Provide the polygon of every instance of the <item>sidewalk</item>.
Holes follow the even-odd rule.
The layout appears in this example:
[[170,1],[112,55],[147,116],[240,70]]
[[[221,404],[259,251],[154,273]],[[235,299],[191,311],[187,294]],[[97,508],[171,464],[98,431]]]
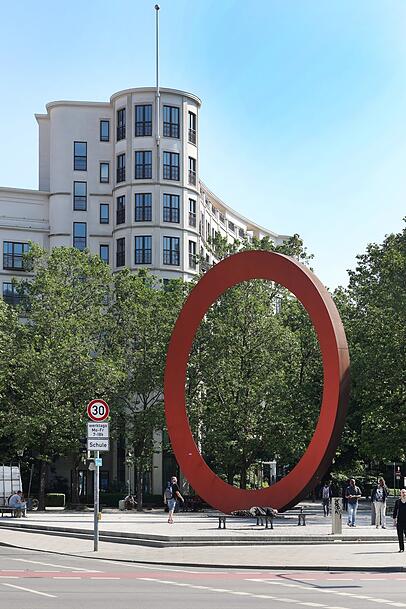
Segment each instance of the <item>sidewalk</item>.
[[[405,554],[399,554],[396,533],[393,528],[375,530],[369,523],[369,514],[359,514],[357,529],[343,527],[343,536],[331,536],[331,522],[318,515],[310,518],[307,527],[298,527],[294,518],[284,521],[276,521],[274,530],[268,530],[243,520],[230,521],[226,530],[217,530],[217,520],[204,514],[177,514],[175,524],[171,526],[166,522],[166,515],[162,512],[140,513],[103,513],[100,525],[101,540],[98,553],[93,552],[93,517],[91,513],[49,512],[43,513],[29,513],[29,518],[14,520],[0,517],[0,544],[41,551],[109,560],[178,565],[266,569],[351,570],[371,571],[379,570],[406,571]],[[102,541],[108,538],[116,543]]]

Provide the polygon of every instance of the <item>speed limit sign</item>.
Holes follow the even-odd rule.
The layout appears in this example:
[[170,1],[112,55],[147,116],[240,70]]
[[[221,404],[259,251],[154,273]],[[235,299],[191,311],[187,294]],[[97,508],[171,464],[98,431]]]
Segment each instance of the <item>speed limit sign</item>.
[[105,420],[109,415],[109,407],[107,403],[103,400],[99,399],[95,399],[90,402],[87,406],[87,413],[90,419],[97,422]]

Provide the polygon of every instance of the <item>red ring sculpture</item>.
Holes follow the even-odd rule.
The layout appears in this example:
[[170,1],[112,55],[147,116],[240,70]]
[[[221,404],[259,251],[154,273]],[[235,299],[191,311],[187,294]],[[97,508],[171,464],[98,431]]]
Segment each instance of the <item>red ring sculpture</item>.
[[[196,492],[210,505],[226,513],[240,509],[248,509],[253,506],[271,506],[282,511],[300,501],[321,479],[333,458],[344,424],[349,394],[349,356],[345,333],[336,307],[328,291],[312,272],[292,258],[281,254],[263,251],[249,251],[232,255],[214,266],[203,276],[191,292],[178,317],[168,348],[164,382],[165,412],[168,431],[176,459],[185,477]],[[188,362],[195,334],[208,309],[222,293],[236,284],[253,279],[271,280],[288,288],[301,302],[309,314],[317,335],[322,357],[324,379],[322,403],[316,428],[306,452],[289,474],[272,486],[259,490],[246,490],[231,486],[216,475],[207,465],[194,442],[187,415],[185,397],[185,383]]]

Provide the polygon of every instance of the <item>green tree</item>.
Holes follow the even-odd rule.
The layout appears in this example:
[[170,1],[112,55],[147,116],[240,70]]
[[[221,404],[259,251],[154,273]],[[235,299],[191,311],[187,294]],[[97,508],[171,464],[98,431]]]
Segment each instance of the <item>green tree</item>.
[[114,362],[109,354],[107,305],[110,295],[111,275],[108,267],[100,258],[73,248],[54,248],[50,254],[34,245],[26,261],[35,273],[34,278],[18,283],[22,304],[19,311],[20,321],[16,334],[18,356],[15,361],[14,382],[6,395],[7,415],[5,427],[16,439],[20,447],[30,448],[40,464],[40,508],[44,505],[47,465],[56,456],[73,455],[77,467],[80,457],[80,438],[86,435],[84,422],[85,406],[90,399],[97,397],[107,397],[118,377]]
[[138,510],[142,510],[143,480],[144,474],[150,470],[153,453],[159,449],[155,441],[154,433],[164,427],[163,400],[163,378],[167,348],[174,324],[183,302],[187,288],[182,281],[171,281],[164,289],[158,279],[143,270],[134,275],[128,268],[114,275],[114,287],[115,299],[111,311],[112,327],[114,328],[115,356],[122,372],[122,377],[117,389],[113,402],[121,416],[118,432],[123,434],[136,468],[137,480],[137,500]]
[[357,256],[357,269],[349,272],[350,280],[345,296],[340,292],[338,298],[346,319],[346,327],[350,344],[352,385],[350,411],[350,421],[358,442],[354,455],[364,460],[379,462],[405,460],[406,414],[406,359],[405,355],[406,335],[406,229],[399,233],[387,235],[382,244],[369,244],[364,254]]
[[[278,455],[282,462],[292,464],[300,458],[313,432],[320,404],[322,373],[318,345],[313,328],[305,311],[286,289],[272,282],[255,280],[242,283],[226,291],[209,310],[197,333],[188,370],[187,398],[190,421],[201,450],[210,464],[232,484],[237,473],[241,487],[246,487],[248,469],[254,463]],[[289,243],[277,248],[269,239],[247,241],[239,245],[244,249],[264,249],[293,255],[307,261],[308,257],[299,236],[294,236]],[[213,250],[223,257],[234,252],[237,245],[228,246],[224,239],[218,236],[213,241]]]

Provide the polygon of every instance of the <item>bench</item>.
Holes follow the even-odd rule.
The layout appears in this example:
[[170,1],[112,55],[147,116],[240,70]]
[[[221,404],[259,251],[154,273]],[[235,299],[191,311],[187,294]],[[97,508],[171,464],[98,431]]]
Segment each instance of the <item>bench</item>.
[[0,506],[0,509],[2,517],[3,517],[5,512],[7,513],[7,512],[11,514],[12,517],[14,517],[14,512],[15,512],[14,508],[7,506]]
[[282,517],[285,515],[297,515],[298,517],[298,521],[297,525],[300,526],[306,526],[306,518],[307,516],[318,515],[319,513],[315,511],[305,511],[305,509],[303,506],[296,508],[294,508],[284,511],[281,515]]
[[265,528],[268,529],[268,528],[273,529],[273,519],[277,512],[276,510],[270,507],[261,507],[255,506],[247,510],[240,510],[227,514],[224,513],[218,514],[218,529],[226,529],[226,522],[227,518],[256,518],[256,526],[264,526],[265,521]]

